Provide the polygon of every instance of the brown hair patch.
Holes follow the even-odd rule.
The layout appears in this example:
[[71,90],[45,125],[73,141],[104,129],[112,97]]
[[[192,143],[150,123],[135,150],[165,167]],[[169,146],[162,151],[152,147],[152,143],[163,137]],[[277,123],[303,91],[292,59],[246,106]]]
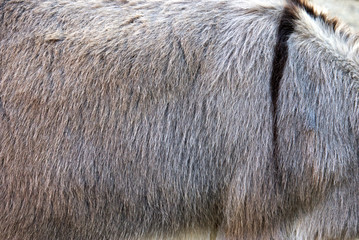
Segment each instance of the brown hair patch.
[[339,24],[339,23],[338,19],[334,18],[329,18],[325,13],[319,12],[316,11],[313,6],[308,3],[308,1],[304,0],[290,0],[289,3],[290,5],[294,5],[303,9],[312,17],[315,19],[319,19],[321,20],[329,26],[331,26],[334,31],[338,28]]

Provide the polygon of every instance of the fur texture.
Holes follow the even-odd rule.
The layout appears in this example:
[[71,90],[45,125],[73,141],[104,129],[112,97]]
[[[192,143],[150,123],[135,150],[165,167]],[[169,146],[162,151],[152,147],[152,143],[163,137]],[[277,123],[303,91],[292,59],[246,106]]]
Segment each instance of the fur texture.
[[[1,0],[0,8],[0,239],[136,239],[186,237],[189,232],[203,233],[204,238],[219,239],[353,239],[359,236],[359,97],[359,45],[355,35],[338,22],[330,20],[303,1],[276,2],[240,0],[170,0],[85,0],[60,0],[30,1]],[[281,32],[286,49],[278,62],[275,57]],[[289,20],[290,32],[281,30]]]

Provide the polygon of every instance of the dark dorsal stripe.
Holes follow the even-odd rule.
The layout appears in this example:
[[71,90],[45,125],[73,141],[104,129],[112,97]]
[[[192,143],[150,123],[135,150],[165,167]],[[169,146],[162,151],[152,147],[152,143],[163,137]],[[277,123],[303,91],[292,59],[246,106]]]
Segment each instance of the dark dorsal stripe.
[[277,109],[280,84],[284,71],[288,56],[288,44],[287,42],[290,36],[294,31],[295,25],[295,21],[298,17],[293,6],[286,6],[283,10],[278,29],[277,34],[277,42],[274,51],[274,56],[272,66],[272,73],[270,83],[271,98],[272,102],[273,120],[273,156],[275,176],[281,186],[281,176],[279,168],[278,151],[278,128],[277,123],[278,119],[277,115],[278,107]]
[[286,64],[288,56],[288,40],[290,36],[294,31],[295,27],[295,21],[299,19],[298,10],[301,9],[305,10],[308,15],[315,19],[319,19],[325,23],[329,26],[335,31],[338,25],[338,21],[335,19],[329,19],[325,14],[316,12],[313,7],[308,4],[306,0],[287,0],[288,5],[284,7],[284,9],[281,16],[277,33],[277,42],[274,51],[274,56],[272,66],[272,73],[270,83],[271,98],[272,102],[273,120],[273,154],[274,168],[277,180],[281,182],[282,178],[280,173],[278,155],[278,99],[280,87],[280,82],[283,76],[284,71]]

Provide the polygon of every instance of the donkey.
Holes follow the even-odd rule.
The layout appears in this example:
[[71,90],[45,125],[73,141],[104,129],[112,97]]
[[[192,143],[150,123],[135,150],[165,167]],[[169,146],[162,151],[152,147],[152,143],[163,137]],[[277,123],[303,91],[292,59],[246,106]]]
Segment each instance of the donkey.
[[226,0],[30,0],[26,1],[0,0],[0,239],[156,239],[191,238],[239,240],[264,239],[355,239],[359,233],[359,38],[336,19],[331,19],[306,2],[299,0],[276,1]]

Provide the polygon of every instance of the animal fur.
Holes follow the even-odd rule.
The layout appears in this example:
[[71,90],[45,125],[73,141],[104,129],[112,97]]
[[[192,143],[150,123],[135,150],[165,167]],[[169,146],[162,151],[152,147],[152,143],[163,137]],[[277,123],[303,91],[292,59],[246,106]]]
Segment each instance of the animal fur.
[[210,239],[353,239],[359,236],[359,45],[357,37],[341,24],[324,16],[304,1],[297,1],[203,0],[127,0],[60,0],[30,1],[2,0],[0,4],[0,239],[126,239],[171,238],[193,232],[205,232]]

